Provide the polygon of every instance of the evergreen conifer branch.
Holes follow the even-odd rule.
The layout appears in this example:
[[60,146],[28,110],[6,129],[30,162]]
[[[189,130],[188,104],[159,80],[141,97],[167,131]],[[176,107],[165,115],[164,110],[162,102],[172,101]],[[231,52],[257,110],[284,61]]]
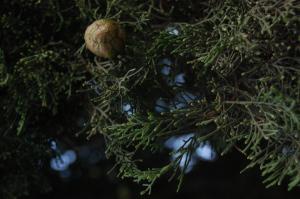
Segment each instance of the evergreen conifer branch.
[[[149,150],[155,152],[163,148],[162,141],[170,137],[187,132],[198,132],[194,135],[195,144],[188,148],[192,151],[204,140],[223,140],[223,146],[220,150],[226,153],[232,147],[238,148],[250,161],[248,168],[258,165],[262,170],[262,174],[266,177],[264,182],[269,186],[281,183],[286,176],[291,176],[289,189],[298,184],[298,156],[296,152],[299,142],[298,136],[299,124],[299,55],[297,31],[299,27],[299,18],[296,14],[299,10],[299,3],[295,1],[233,1],[229,0],[223,2],[209,1],[203,9],[205,16],[194,23],[189,22],[175,22],[171,24],[179,28],[180,34],[176,35],[169,34],[166,30],[154,29],[151,34],[152,41],[144,55],[144,63],[149,70],[143,80],[131,87],[132,82],[127,81],[127,93],[123,96],[134,101],[139,107],[131,118],[117,120],[113,124],[100,130],[107,137],[108,153],[115,156],[119,165],[123,165],[121,156],[131,154],[128,161],[135,162],[135,155],[138,151]],[[163,54],[172,57],[191,68],[193,86],[188,89],[200,91],[200,99],[184,108],[161,114],[154,113],[143,101],[148,99],[135,96],[144,88],[154,92],[163,92],[165,85],[157,78],[159,69],[155,66]],[[136,164],[134,173],[130,171],[131,167],[122,167],[122,177],[134,177],[139,183],[142,179],[135,173],[139,170]],[[182,89],[175,86],[171,92],[162,94],[169,99]],[[127,150],[123,153],[113,153],[116,146]],[[176,171],[180,158],[170,163]],[[143,180],[149,181],[149,185],[153,185],[153,178],[144,177]],[[188,153],[185,149],[178,151],[180,157]],[[149,80],[156,80],[153,85],[148,84]],[[284,168],[289,168],[284,172],[279,172]],[[149,14],[150,19],[156,16]],[[188,165],[189,157],[184,164]],[[161,168],[171,168],[166,165]],[[130,65],[130,62],[123,61]]]
[[[0,91],[5,97],[0,99],[1,106],[0,135],[2,141],[0,147],[0,169],[4,171],[6,162],[12,162],[16,169],[20,169],[20,163],[14,156],[19,155],[21,160],[30,159],[25,166],[32,167],[40,159],[45,160],[50,153],[41,146],[46,146],[47,139],[53,135],[49,131],[59,131],[62,127],[66,132],[73,128],[57,121],[56,116],[65,112],[63,107],[80,95],[89,95],[87,102],[81,98],[78,103],[87,103],[90,108],[90,122],[85,130],[91,140],[93,135],[101,133],[106,141],[108,157],[114,158],[121,177],[132,178],[137,182],[145,185],[145,193],[150,193],[155,182],[164,175],[178,179],[180,188],[183,177],[191,159],[191,155],[203,141],[211,141],[219,153],[225,154],[236,148],[249,159],[249,164],[245,169],[260,167],[266,186],[280,185],[287,178],[289,190],[300,184],[299,146],[300,114],[300,16],[300,3],[296,0],[208,0],[202,1],[194,0],[178,1],[130,0],[78,0],[74,1],[42,0],[4,0],[0,10],[2,14],[0,20],[1,31],[0,62]],[[89,23],[102,18],[114,19],[119,22],[126,31],[126,48],[120,55],[111,60],[96,59],[83,48],[83,31]],[[188,134],[194,133],[180,148],[172,153],[177,157],[154,168],[143,168],[143,153],[158,154],[165,151],[164,142],[170,137]],[[23,172],[20,184],[16,180],[20,175],[14,172],[1,178],[1,182],[7,178],[10,186],[0,190],[0,197],[12,198],[24,195],[40,174],[38,168],[34,174]],[[172,82],[176,75],[182,73],[186,76],[184,83]],[[132,109],[129,115],[123,109],[124,104],[130,104]],[[166,64],[171,72],[167,75],[160,73]],[[31,151],[45,151],[30,158]],[[70,113],[65,113],[67,118],[75,117]],[[155,108],[159,104],[162,113]],[[160,98],[164,103],[156,104]],[[38,181],[34,186],[40,187]],[[42,137],[40,132],[46,133]]]

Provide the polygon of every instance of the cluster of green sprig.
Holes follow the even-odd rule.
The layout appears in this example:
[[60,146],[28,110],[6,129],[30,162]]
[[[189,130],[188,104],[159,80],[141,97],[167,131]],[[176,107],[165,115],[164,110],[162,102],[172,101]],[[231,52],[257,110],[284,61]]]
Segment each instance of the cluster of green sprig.
[[[155,0],[78,0],[74,1],[42,0],[4,0],[0,9],[1,42],[0,51],[0,92],[4,97],[0,99],[1,107],[0,134],[1,138],[0,169],[4,170],[7,162],[11,163],[18,170],[26,159],[30,159],[25,166],[30,167],[48,154],[44,146],[52,131],[67,130],[66,124],[60,124],[55,117],[63,112],[66,118],[72,114],[59,110],[65,105],[73,101],[79,90],[82,95],[90,94],[89,100],[79,103],[94,104],[89,112],[91,120],[85,130],[92,136],[99,132],[103,134],[107,144],[107,156],[115,158],[121,177],[129,177],[146,186],[145,192],[150,192],[155,181],[164,175],[170,175],[170,179],[177,178],[181,182],[192,155],[196,148],[205,140],[210,140],[221,153],[225,153],[235,147],[249,159],[249,167],[260,166],[267,185],[281,184],[284,178],[289,175],[289,189],[298,186],[300,179],[299,167],[300,93],[300,59],[299,55],[300,3],[296,0],[207,0],[203,1],[193,0],[181,1]],[[126,47],[123,53],[112,60],[105,60],[95,57],[84,50],[83,37],[84,29],[93,21],[102,18],[109,18],[118,21],[126,31]],[[172,161],[153,168],[144,169],[142,152],[157,154],[164,150],[164,141],[171,137],[191,132],[195,133],[176,153],[176,158]],[[1,178],[1,183],[5,179],[11,179],[8,188],[1,189],[2,197],[11,198],[22,195],[30,189],[32,181],[39,182],[37,177],[41,172],[37,169],[33,175],[26,173],[12,173]],[[162,114],[155,111],[156,101],[159,97],[170,102],[181,92],[188,92],[196,95],[195,99],[186,102],[186,106],[181,108],[167,107]],[[186,83],[180,85],[168,83],[161,72],[163,65],[160,61],[165,58],[169,58],[172,78],[178,73],[185,73]],[[121,109],[125,102],[131,104],[133,109],[130,116]],[[35,156],[29,157],[32,151],[45,151]],[[23,175],[22,186],[15,179]],[[180,169],[180,163],[185,159],[184,168]],[[11,146],[20,146],[15,151]],[[16,159],[16,154],[21,157]]]
[[[57,118],[65,104],[72,102],[72,98],[78,95],[77,91],[84,77],[84,60],[77,57],[75,53],[82,43],[82,32],[73,34],[74,27],[79,30],[78,24],[84,25],[86,18],[74,17],[80,13],[73,3],[57,1],[32,0],[24,1],[1,1],[0,16],[0,38],[0,101],[1,107],[0,126],[0,182],[0,198],[17,198],[37,190],[41,192],[48,190],[50,187],[45,174],[48,169],[48,164],[50,152],[47,140],[62,133],[67,133],[68,129],[63,122],[58,122]],[[71,118],[72,113],[66,113],[66,117]]]
[[[300,19],[298,15],[300,6],[298,1],[276,1],[268,0],[254,1],[250,0],[240,1],[229,0],[225,1],[207,1],[200,5],[201,15],[196,15],[184,21],[176,21],[182,8],[180,3],[175,3],[170,6],[170,12],[166,12],[165,5],[152,3],[145,11],[148,20],[143,29],[129,29],[128,47],[124,57],[132,57],[112,61],[108,75],[114,77],[125,77],[129,70],[137,71],[143,67],[142,74],[133,75],[102,88],[101,100],[94,104],[99,109],[95,117],[93,130],[102,132],[107,140],[107,154],[116,158],[121,177],[133,177],[136,181],[145,183],[147,191],[151,191],[151,186],[161,175],[178,169],[183,154],[189,156],[203,140],[216,140],[223,145],[218,147],[223,154],[234,146],[250,160],[248,168],[258,165],[266,177],[264,182],[269,186],[281,183],[286,176],[290,176],[289,190],[300,183],[299,162],[299,144],[300,96],[299,34]],[[139,169],[138,152],[149,151],[156,152],[163,148],[163,141],[173,136],[189,132],[196,132],[193,138],[187,142],[186,146],[180,149],[178,159],[166,165],[162,165],[160,170],[156,168],[143,171]],[[200,100],[190,103],[184,108],[160,114],[154,111],[155,98],[159,96],[170,99],[183,89],[198,93]],[[184,65],[183,71],[188,74],[189,86],[168,86],[163,80],[160,70],[159,59],[169,57],[174,60],[174,70],[180,65]],[[121,109],[123,101],[131,101],[134,105],[134,115],[129,117]],[[100,109],[102,103],[112,103],[116,108]],[[170,34],[166,29],[171,26],[177,28],[179,34]],[[98,120],[108,113],[110,124]],[[141,52],[134,50],[137,44],[148,50]],[[145,40],[139,41],[129,39],[139,37]],[[119,18],[123,19],[124,13],[120,12]],[[184,172],[180,172],[179,178],[181,180]],[[99,85],[104,84],[100,77]],[[162,25],[155,24],[158,20]],[[190,159],[187,157],[186,166]],[[132,23],[127,23],[129,28]],[[157,12],[162,13],[158,17]],[[184,20],[185,15],[181,13]],[[114,92],[113,96],[108,94]]]

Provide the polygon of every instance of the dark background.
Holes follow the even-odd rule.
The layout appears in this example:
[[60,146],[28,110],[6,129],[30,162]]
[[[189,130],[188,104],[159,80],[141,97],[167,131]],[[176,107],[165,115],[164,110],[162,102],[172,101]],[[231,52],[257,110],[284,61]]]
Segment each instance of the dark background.
[[[50,179],[52,187],[51,191],[45,194],[38,194],[25,197],[22,199],[66,199],[70,198],[75,199],[129,199],[142,198],[165,199],[217,199],[221,198],[254,199],[260,199],[267,198],[276,199],[289,198],[287,199],[299,198],[300,193],[300,189],[295,189],[291,191],[287,191],[287,187],[282,185],[266,189],[262,182],[262,179],[258,168],[253,168],[241,174],[239,173],[247,164],[247,160],[238,151],[233,151],[225,156],[219,156],[214,162],[199,161],[190,173],[186,174],[184,182],[179,192],[176,192],[177,184],[176,180],[169,182],[166,177],[157,182],[154,187],[151,195],[140,195],[143,187],[133,182],[129,179],[119,179],[117,176],[117,170],[114,170],[109,173],[107,172],[113,167],[113,161],[105,159],[104,150],[104,145],[101,138],[86,143],[82,143],[80,147],[72,148],[79,154],[76,162],[70,166],[71,175],[67,177],[62,177],[57,171],[49,170],[48,175]],[[170,157],[167,154],[164,156],[151,157],[147,164],[150,167]],[[82,153],[82,149],[89,153]]]

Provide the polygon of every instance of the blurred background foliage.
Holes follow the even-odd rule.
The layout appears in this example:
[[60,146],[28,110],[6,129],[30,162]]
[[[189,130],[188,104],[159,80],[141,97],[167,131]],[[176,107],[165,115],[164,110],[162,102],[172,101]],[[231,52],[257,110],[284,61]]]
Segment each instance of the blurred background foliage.
[[[153,194],[149,197],[162,198],[191,197],[214,198],[216,190],[228,197],[234,192],[237,198],[259,198],[254,192],[267,197],[292,196],[300,190],[286,193],[285,188],[291,189],[300,184],[299,146],[300,114],[300,16],[300,3],[296,0],[206,0],[202,1],[192,0],[181,1],[173,0],[75,0],[69,1],[47,0],[3,0],[0,9],[0,91],[1,95],[0,144],[0,198],[18,198],[27,194],[29,198],[40,197],[39,193],[50,192],[45,198],[59,198],[58,194],[70,194],[75,187],[74,198],[86,197],[78,193],[81,189],[92,198],[103,190],[108,198],[137,198],[139,192]],[[83,34],[85,29],[93,20],[109,17],[119,22],[126,31],[126,47],[120,55],[111,60],[98,59],[84,48]],[[252,187],[252,183],[259,183],[264,182],[267,187],[284,183],[282,187],[266,191],[261,185]],[[239,171],[254,167],[253,178],[247,173],[240,176]],[[236,190],[249,191],[249,195],[245,195]],[[261,169],[262,179],[258,176],[257,169]],[[145,187],[137,187],[132,181],[137,182]],[[131,179],[120,182],[117,177]],[[178,196],[174,195],[176,189],[181,190]],[[204,168],[196,163],[199,158]],[[177,179],[169,184],[167,179]],[[223,174],[231,169],[228,175]],[[162,192],[167,187],[173,187]]]

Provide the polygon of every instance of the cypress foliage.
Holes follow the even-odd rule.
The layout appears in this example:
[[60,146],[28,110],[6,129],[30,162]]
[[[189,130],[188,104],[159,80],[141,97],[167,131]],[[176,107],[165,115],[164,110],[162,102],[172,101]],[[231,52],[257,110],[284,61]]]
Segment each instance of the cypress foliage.
[[[300,184],[300,166],[299,162],[300,146],[299,132],[300,128],[300,2],[296,0],[188,0],[184,1],[168,0],[76,0],[72,1],[44,0],[5,0],[1,9],[1,32],[0,71],[1,113],[0,170],[6,171],[6,161],[20,168],[27,167],[20,162],[23,158],[33,160],[26,163],[35,165],[37,161],[46,158],[49,154],[44,149],[47,138],[55,136],[49,132],[49,126],[53,126],[55,132],[62,126],[68,131],[68,122],[57,122],[57,115],[73,115],[61,110],[64,105],[70,103],[92,105],[89,124],[84,130],[92,140],[94,135],[101,133],[106,141],[107,156],[116,160],[116,167],[121,178],[130,178],[146,187],[143,193],[151,193],[152,186],[161,176],[166,175],[179,181],[179,188],[194,151],[203,142],[209,140],[222,155],[234,150],[239,150],[250,161],[245,170],[257,165],[261,170],[266,186],[280,185],[286,178],[289,190]],[[86,27],[94,21],[103,18],[117,20],[126,32],[125,51],[111,59],[102,59],[85,50],[83,35]],[[172,161],[152,169],[143,164],[143,152],[159,155],[164,149],[164,142],[170,137],[192,133],[194,133],[176,153],[180,154]],[[5,178],[12,179],[10,188],[1,189],[2,193],[13,198],[16,188],[21,195],[26,193],[32,185],[28,185],[35,174],[16,173],[15,176],[24,174],[25,185],[20,187],[10,174],[0,178],[2,183]],[[173,80],[179,74],[184,74],[185,81]],[[123,107],[128,104],[133,109],[126,113]],[[171,70],[169,74],[161,72],[166,66]],[[13,145],[22,146],[14,153]],[[79,91],[86,98],[78,100]],[[37,157],[28,157],[36,150]],[[183,169],[180,169],[180,162],[185,161]],[[163,101],[164,105],[158,105],[157,100]]]

